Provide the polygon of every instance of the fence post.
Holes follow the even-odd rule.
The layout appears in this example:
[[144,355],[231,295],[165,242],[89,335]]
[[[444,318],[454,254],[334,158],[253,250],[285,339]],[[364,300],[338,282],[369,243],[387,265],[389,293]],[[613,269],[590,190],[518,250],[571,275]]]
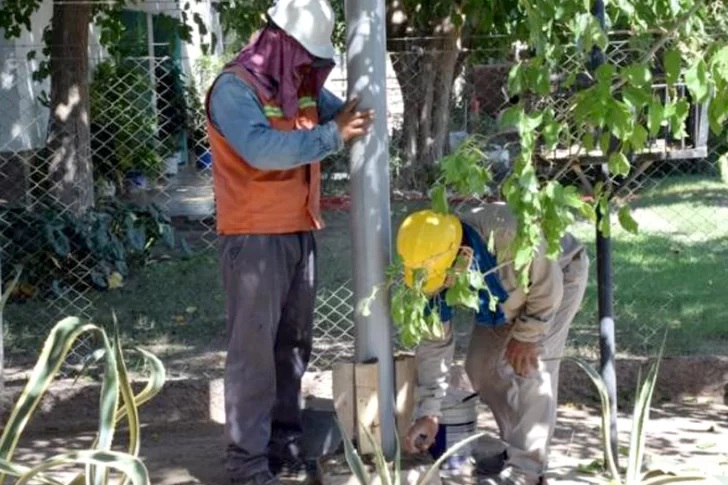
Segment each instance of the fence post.
[[[609,396],[611,412],[611,420],[609,424],[611,432],[611,441],[610,445],[615,462],[618,464],[619,454],[617,427],[617,392],[615,358],[615,330],[613,306],[612,248],[610,237],[603,234],[599,229],[602,223],[611,224],[609,206],[602,212],[600,203],[597,207],[596,242],[598,289],[598,306],[600,333],[600,372],[605,382]],[[595,0],[593,7],[593,13],[599,22],[602,29],[607,34],[605,26],[605,9],[604,0]],[[595,69],[606,61],[606,54],[595,46],[592,51],[591,68]],[[603,182],[605,189],[609,182],[608,164],[604,163],[597,168],[597,182]]]
[[[386,90],[386,41],[384,0],[346,0],[348,96],[356,95],[360,99],[359,109],[375,109],[375,120],[371,134],[353,143],[350,154],[351,190],[351,226],[353,261],[354,320],[356,327],[356,360],[360,362],[376,360],[379,365],[379,404],[382,448],[387,458],[392,458],[395,450],[395,423],[394,370],[391,321],[389,309],[388,292],[383,291],[386,269],[391,257],[390,196]],[[365,315],[359,307],[376,290],[376,294]]]

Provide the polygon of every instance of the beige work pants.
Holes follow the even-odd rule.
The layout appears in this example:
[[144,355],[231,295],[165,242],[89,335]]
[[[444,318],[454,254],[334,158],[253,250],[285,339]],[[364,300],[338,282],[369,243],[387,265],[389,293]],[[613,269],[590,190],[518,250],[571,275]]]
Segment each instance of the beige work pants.
[[504,357],[512,326],[508,325],[494,328],[476,326],[471,337],[466,364],[466,370],[472,385],[480,394],[481,400],[491,409],[500,431],[501,438],[506,446],[509,464],[534,477],[544,475],[548,465],[548,449],[556,424],[558,380],[560,360],[553,360],[563,356],[569,328],[581,304],[587,283],[589,262],[586,251],[582,250],[564,269],[563,297],[552,326],[540,343],[542,359],[537,370],[526,377],[517,376]]

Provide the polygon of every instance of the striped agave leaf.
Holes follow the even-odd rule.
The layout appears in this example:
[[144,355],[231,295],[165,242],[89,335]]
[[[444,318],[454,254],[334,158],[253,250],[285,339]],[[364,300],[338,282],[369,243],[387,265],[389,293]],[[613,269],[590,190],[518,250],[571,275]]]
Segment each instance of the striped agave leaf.
[[350,469],[358,481],[360,485],[370,485],[370,476],[367,470],[367,468],[347,434],[339,420],[335,420],[341,434],[344,446],[345,458]]
[[[47,338],[40,356],[26,386],[16,404],[0,438],[0,484],[6,475],[19,477],[18,485],[34,480],[47,485],[60,485],[58,481],[46,475],[46,470],[60,466],[82,464],[86,466],[86,472],[78,475],[68,483],[75,485],[87,484],[102,485],[108,482],[108,471],[113,468],[124,473],[123,485],[130,480],[135,485],[145,485],[149,483],[148,473],[138,458],[140,446],[140,428],[138,407],[151,399],[161,391],[165,380],[164,366],[156,356],[142,349],[138,349],[147,363],[150,370],[149,379],[144,389],[136,396],[134,396],[125,362],[117,325],[115,320],[113,345],[104,330],[84,320],[71,317],[58,322]],[[55,456],[32,468],[11,463],[12,456],[22,433],[74,343],[84,332],[100,336],[103,346],[94,356],[106,362],[100,400],[99,430],[91,449],[84,451]],[[111,452],[116,424],[127,418],[130,435],[128,453]],[[119,406],[122,397],[124,406]]]
[[[5,460],[0,460],[0,472],[4,473],[4,474],[16,477],[20,477],[28,473],[31,469],[29,467],[12,463]],[[40,473],[34,478],[45,485],[64,485],[64,483]]]
[[129,478],[134,485],[149,485],[149,474],[143,462],[138,458],[122,452],[99,450],[84,450],[57,455],[37,465],[21,477],[14,485],[26,485],[36,478],[39,474],[56,467],[63,467],[74,464],[82,464],[102,468],[110,467],[119,471]]
[[606,384],[597,370],[585,360],[577,357],[564,357],[564,360],[572,361],[584,371],[594,384],[597,389],[600,398],[602,417],[602,429],[603,431],[602,442],[606,457],[607,466],[612,477],[614,485],[622,485],[621,477],[614,458],[611,445],[611,429],[610,425],[611,419],[611,410],[608,392]]
[[[113,440],[114,428],[114,414],[119,402],[118,376],[115,358],[108,338],[101,328],[85,320],[69,316],[57,323],[51,331],[45,342],[39,358],[24,389],[14,407],[0,440],[0,459],[11,461],[18,442],[27,424],[58,371],[77,338],[85,333],[98,334],[107,350],[106,358],[107,362],[101,399],[101,416],[99,426],[99,448],[110,449]],[[4,473],[0,478],[0,484],[4,478]]]

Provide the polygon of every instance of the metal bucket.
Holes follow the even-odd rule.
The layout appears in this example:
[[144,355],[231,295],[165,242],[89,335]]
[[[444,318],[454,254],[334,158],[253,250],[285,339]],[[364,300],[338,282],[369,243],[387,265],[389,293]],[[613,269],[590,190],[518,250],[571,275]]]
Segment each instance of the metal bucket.
[[[473,394],[463,391],[449,391],[442,405],[442,414],[436,439],[429,451],[435,460],[439,459],[446,451],[461,441],[475,434],[477,429],[477,399],[471,398]],[[447,459],[442,465],[443,469],[456,471],[470,462],[473,450],[472,443],[461,448]]]

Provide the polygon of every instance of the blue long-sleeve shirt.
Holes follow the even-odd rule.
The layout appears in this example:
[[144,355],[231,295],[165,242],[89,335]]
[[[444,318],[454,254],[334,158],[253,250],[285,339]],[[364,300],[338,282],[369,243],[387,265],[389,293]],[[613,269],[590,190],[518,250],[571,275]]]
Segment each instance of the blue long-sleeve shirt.
[[300,130],[285,132],[273,129],[263,111],[263,107],[253,89],[242,79],[233,73],[224,73],[217,81],[210,96],[210,115],[213,126],[220,132],[235,151],[251,165],[261,170],[283,170],[321,160],[327,156],[342,149],[344,144],[334,119],[344,103],[328,90],[322,89],[317,100],[319,115],[319,124],[311,130]]

